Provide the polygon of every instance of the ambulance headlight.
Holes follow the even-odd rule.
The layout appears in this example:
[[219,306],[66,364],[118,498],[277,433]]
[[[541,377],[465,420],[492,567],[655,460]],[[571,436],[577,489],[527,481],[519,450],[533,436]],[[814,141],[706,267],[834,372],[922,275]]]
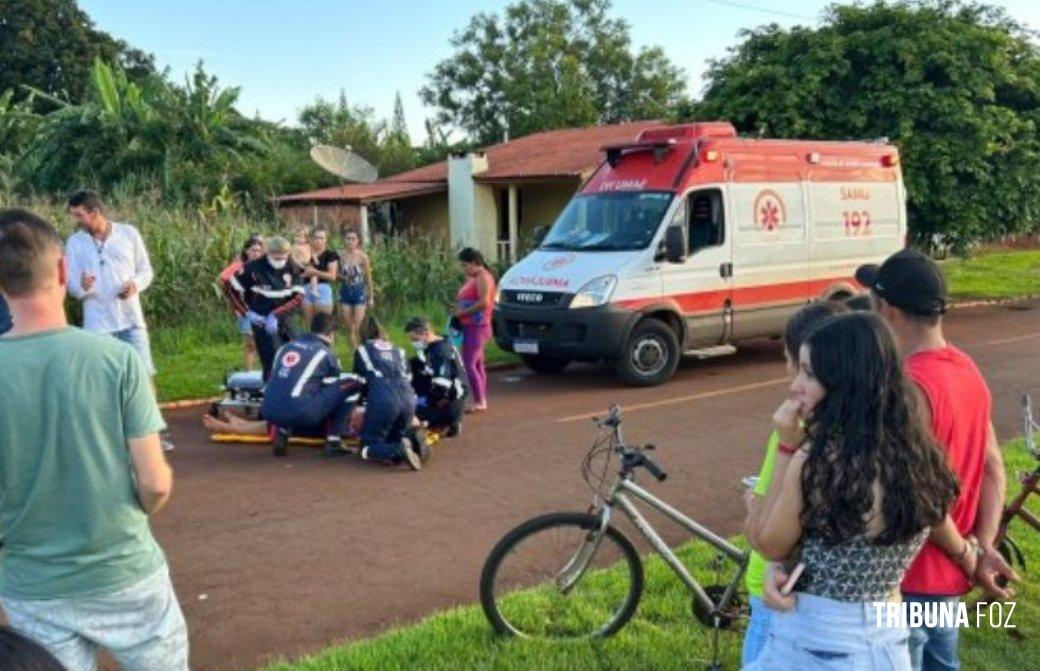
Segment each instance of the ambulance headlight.
[[617,285],[617,276],[609,275],[594,279],[585,284],[575,295],[570,304],[570,308],[582,308],[602,306],[609,301]]

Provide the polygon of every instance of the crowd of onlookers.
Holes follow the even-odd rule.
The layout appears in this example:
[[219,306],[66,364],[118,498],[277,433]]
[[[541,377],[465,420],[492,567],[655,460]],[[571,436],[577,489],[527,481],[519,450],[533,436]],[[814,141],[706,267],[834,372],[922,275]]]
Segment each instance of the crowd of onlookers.
[[991,398],[986,383],[970,357],[945,340],[941,319],[947,308],[945,283],[937,264],[918,252],[904,249],[877,266],[861,266],[856,281],[870,290],[869,312],[853,311],[845,304],[822,302],[808,304],[789,320],[784,338],[791,395],[777,409],[760,474],[746,497],[748,512],[745,531],[753,550],[746,576],[752,610],[741,657],[745,668],[754,670],[829,668],[945,671],[959,668],[957,629],[945,620],[938,626],[890,626],[877,613],[887,602],[917,602],[938,611],[940,604],[951,605],[977,585],[992,599],[1010,596],[1001,579],[1018,579],[995,548],[1005,488],[1003,461],[991,420]]
[[[758,481],[747,493],[746,535],[754,551],[747,572],[752,614],[744,639],[743,664],[750,669],[868,668],[941,670],[958,668],[958,629],[942,626],[882,627],[875,616],[877,604],[896,601],[949,604],[978,585],[989,597],[1008,598],[1004,579],[1018,579],[994,547],[1005,490],[1004,467],[992,423],[990,391],[973,361],[944,337],[945,283],[935,263],[908,249],[858,271],[855,279],[869,290],[869,304],[810,303],[790,319],[784,337],[791,392],[776,410]],[[52,225],[25,209],[0,211],[0,333],[0,371],[0,603],[11,627],[41,645],[69,671],[94,669],[97,650],[104,647],[123,668],[144,671],[188,668],[187,631],[161,549],[150,532],[148,518],[166,504],[174,483],[160,436],[166,427],[155,400],[148,333],[138,297],[153,281],[147,251],[136,228],[108,220],[96,194],[81,191],[68,202],[80,229],[64,242]],[[220,278],[246,344],[247,367],[256,351],[267,383],[263,413],[275,426],[275,453],[283,452],[293,429],[322,424],[329,456],[339,454],[342,435],[354,425],[365,458],[422,464],[412,431],[413,416],[458,432],[466,383],[474,412],[487,408],[483,348],[490,336],[495,280],[477,251],[466,248],[458,257],[466,276],[452,316],[462,343],[462,359],[426,318],[413,319],[405,328],[417,354],[409,361],[369,313],[376,294],[371,265],[357,232],[348,232],[342,252],[328,249],[328,231],[318,228],[287,239],[252,237]],[[38,646],[0,628],[0,653],[42,669],[61,668]],[[353,368],[342,370],[334,353],[336,281],[341,321],[355,350]],[[63,307],[67,293],[83,303],[84,329],[70,327]],[[305,310],[307,333],[296,334],[292,314]]]

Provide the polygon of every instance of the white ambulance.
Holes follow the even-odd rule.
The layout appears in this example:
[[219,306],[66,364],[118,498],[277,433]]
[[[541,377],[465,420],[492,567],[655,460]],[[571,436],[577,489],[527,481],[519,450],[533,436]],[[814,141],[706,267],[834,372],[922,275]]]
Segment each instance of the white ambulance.
[[573,361],[603,361],[612,365],[625,383],[643,386],[658,385],[674,374],[683,352],[781,334],[786,319],[803,304],[816,298],[845,298],[860,291],[852,275],[862,263],[877,263],[904,246],[907,228],[904,190],[897,149],[886,142],[829,142],[738,138],[731,123],[710,122],[645,129],[632,143],[605,147],[605,160],[564,209],[539,246],[502,276],[494,316],[495,339],[501,348],[518,353],[531,368],[540,372],[557,372]]

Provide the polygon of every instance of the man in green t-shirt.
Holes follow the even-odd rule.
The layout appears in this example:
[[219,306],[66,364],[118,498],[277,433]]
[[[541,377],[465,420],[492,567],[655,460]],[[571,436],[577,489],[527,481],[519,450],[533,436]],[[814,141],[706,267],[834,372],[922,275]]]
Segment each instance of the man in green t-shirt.
[[169,578],[165,557],[149,530],[148,517],[166,503],[172,487],[172,474],[161,449],[158,433],[165,428],[140,357],[125,343],[68,326],[64,309],[68,272],[60,237],[51,225],[24,209],[0,211],[0,291],[8,303],[16,326],[0,339],[0,367],[5,377],[0,389],[0,603],[12,627],[48,648],[69,671],[94,670],[98,648],[106,649],[126,671],[172,671],[188,669],[187,628]]

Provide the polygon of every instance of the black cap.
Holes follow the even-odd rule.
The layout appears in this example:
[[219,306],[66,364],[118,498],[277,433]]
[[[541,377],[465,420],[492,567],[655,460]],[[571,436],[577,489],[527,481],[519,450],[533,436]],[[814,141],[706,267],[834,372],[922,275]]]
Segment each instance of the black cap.
[[870,264],[859,267],[855,274],[856,281],[869,288],[888,303],[905,312],[920,316],[938,316],[946,312],[946,284],[938,265],[930,258],[913,249],[904,249],[892,255],[880,265]]

